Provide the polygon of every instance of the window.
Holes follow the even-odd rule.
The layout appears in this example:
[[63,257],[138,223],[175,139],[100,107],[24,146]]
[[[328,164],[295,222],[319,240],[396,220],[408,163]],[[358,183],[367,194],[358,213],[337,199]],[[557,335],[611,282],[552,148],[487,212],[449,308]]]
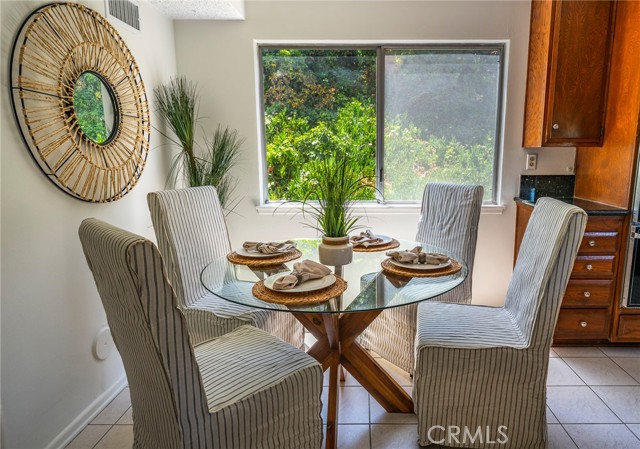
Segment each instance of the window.
[[372,186],[362,193],[362,200],[374,200],[380,195],[388,202],[414,202],[420,200],[426,182],[478,183],[485,187],[485,202],[495,202],[500,130],[503,60],[504,46],[500,44],[465,45],[430,45],[421,46],[333,47],[304,47],[260,46],[266,170],[266,198],[270,201],[299,200],[305,197],[305,187],[313,179],[316,162],[336,152],[346,153]]

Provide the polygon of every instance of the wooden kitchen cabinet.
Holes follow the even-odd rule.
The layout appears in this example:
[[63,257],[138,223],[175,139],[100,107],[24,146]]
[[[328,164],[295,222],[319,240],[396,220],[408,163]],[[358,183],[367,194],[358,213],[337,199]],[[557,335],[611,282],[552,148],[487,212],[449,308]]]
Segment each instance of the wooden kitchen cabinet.
[[[618,265],[622,243],[622,233],[625,215],[589,215],[586,228],[563,300],[554,335],[554,344],[572,344],[602,342],[611,339],[611,324],[614,307],[614,301],[617,279]],[[532,205],[517,202],[515,245],[518,249],[533,209]],[[628,336],[635,334],[637,324],[630,321],[626,323]]]
[[602,146],[604,135],[605,110],[616,5],[616,1],[533,0],[532,4],[523,146],[528,147],[561,146]]
[[619,320],[618,327],[616,335],[616,341],[623,342],[636,342],[640,341],[640,315],[620,315]]

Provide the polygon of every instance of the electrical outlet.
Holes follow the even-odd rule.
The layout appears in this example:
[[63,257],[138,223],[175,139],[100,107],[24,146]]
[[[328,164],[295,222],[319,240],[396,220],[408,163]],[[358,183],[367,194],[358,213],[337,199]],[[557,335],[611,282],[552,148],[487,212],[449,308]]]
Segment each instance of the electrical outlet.
[[530,154],[527,154],[526,165],[526,170],[536,170],[537,166],[537,154],[532,153],[528,153]]

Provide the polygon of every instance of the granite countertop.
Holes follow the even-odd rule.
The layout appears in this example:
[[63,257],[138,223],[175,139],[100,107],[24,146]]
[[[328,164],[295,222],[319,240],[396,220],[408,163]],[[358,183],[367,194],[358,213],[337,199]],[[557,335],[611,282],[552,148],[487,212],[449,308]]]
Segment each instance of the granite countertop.
[[[571,204],[575,205],[583,209],[589,215],[626,215],[630,212],[626,209],[625,209],[605,204],[574,197],[556,197],[555,199]],[[531,206],[535,204],[528,200],[523,199],[515,196],[514,201]]]

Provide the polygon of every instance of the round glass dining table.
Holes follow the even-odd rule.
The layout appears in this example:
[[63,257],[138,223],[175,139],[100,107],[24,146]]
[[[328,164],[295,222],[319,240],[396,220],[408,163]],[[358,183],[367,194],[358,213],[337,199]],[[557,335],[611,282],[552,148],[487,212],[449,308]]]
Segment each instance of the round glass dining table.
[[457,273],[426,277],[409,277],[392,275],[382,269],[381,262],[387,258],[386,251],[368,252],[353,252],[353,262],[342,267],[335,267],[333,271],[347,281],[347,289],[338,297],[320,304],[305,306],[285,306],[260,300],[251,293],[255,283],[277,273],[293,270],[293,263],[307,259],[318,261],[318,239],[296,239],[297,249],[302,252],[302,257],[284,264],[257,268],[232,263],[224,257],[211,261],[201,272],[201,282],[208,291],[225,300],[253,308],[271,310],[283,313],[292,313],[318,341],[306,352],[320,362],[324,370],[329,370],[329,380],[326,447],[330,449],[337,447],[338,392],[339,365],[344,368],[390,413],[414,413],[413,401],[406,392],[359,343],[355,340],[383,310],[405,306],[434,298],[460,285],[467,278],[467,267],[459,256],[434,246],[410,241],[399,241],[398,250],[408,250],[421,245],[424,252],[444,254],[460,263],[461,268]]

